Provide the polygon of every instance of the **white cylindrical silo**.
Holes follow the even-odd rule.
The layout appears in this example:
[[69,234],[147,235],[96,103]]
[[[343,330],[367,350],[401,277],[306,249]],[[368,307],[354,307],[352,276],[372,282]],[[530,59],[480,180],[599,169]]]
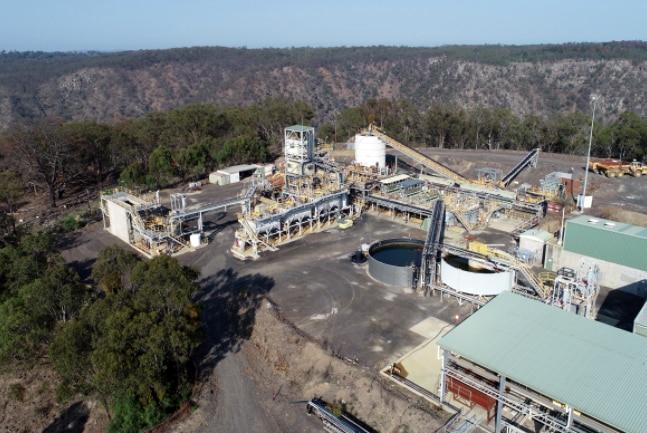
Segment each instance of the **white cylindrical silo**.
[[369,167],[376,167],[381,170],[385,168],[386,154],[386,144],[376,136],[366,135],[361,135],[357,134],[355,138],[355,160],[358,164]]

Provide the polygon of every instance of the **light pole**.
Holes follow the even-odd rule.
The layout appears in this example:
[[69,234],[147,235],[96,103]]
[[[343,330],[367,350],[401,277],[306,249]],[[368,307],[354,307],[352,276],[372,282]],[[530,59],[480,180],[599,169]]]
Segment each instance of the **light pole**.
[[586,192],[588,176],[591,150],[593,129],[594,123],[595,112],[596,102],[596,96],[592,96],[593,105],[591,126],[590,130],[590,134],[588,147],[586,164],[585,169],[585,175],[583,188],[580,205],[581,205],[581,213],[584,213]]

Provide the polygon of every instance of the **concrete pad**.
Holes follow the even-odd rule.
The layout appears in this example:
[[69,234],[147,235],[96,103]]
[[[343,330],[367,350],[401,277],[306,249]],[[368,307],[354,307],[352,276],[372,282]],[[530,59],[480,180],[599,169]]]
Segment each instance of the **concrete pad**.
[[439,349],[436,343],[442,336],[454,327],[454,325],[434,317],[429,317],[413,326],[409,330],[428,339],[398,360],[398,363],[404,368],[407,373],[406,379],[427,390],[435,394],[438,392],[438,382],[442,365],[441,362]]
[[441,361],[439,358],[439,350],[435,340],[428,340],[403,357],[400,363],[408,373],[406,379],[427,390],[435,394],[438,394],[438,384],[441,367]]
[[423,337],[430,339],[436,338],[441,331],[445,328],[450,328],[448,327],[453,326],[442,320],[432,316],[431,316],[411,327],[409,330]]

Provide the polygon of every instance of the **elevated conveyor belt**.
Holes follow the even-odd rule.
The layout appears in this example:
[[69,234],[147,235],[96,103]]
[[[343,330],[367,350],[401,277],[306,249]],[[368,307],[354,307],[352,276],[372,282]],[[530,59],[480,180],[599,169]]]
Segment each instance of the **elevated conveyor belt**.
[[442,242],[445,213],[445,204],[443,200],[437,199],[432,209],[432,214],[430,218],[430,223],[423,249],[423,255],[422,272],[420,278],[420,287],[424,289],[434,282],[436,277],[435,274],[438,252]]
[[470,224],[463,212],[459,211],[454,211],[453,213],[458,221],[462,224],[467,232],[469,232],[473,229],[472,224]]
[[367,429],[351,418],[343,412],[338,416],[334,414],[327,404],[323,401],[315,398],[307,402],[306,409],[309,414],[314,414],[320,418],[324,425],[324,430],[331,433],[370,433]]
[[500,185],[506,188],[510,183],[526,166],[531,165],[536,168],[539,150],[539,148],[535,148],[528,153],[519,163],[502,178]]
[[364,134],[374,135],[382,140],[388,145],[437,173],[458,183],[469,183],[470,181],[449,168],[426,156],[410,147],[403,144],[383,133],[380,128],[374,125],[370,125],[367,129],[363,130]]

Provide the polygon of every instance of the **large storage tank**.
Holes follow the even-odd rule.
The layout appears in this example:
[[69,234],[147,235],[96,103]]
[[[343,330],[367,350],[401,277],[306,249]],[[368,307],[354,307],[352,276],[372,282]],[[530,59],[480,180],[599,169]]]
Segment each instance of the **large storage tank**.
[[357,134],[355,138],[355,161],[359,164],[368,167],[376,167],[381,170],[385,168],[386,156],[386,144],[376,136]]
[[412,239],[389,239],[376,242],[368,248],[368,253],[369,273],[371,277],[385,284],[407,288],[411,288],[421,266],[422,260],[422,250],[424,246],[424,241]]

